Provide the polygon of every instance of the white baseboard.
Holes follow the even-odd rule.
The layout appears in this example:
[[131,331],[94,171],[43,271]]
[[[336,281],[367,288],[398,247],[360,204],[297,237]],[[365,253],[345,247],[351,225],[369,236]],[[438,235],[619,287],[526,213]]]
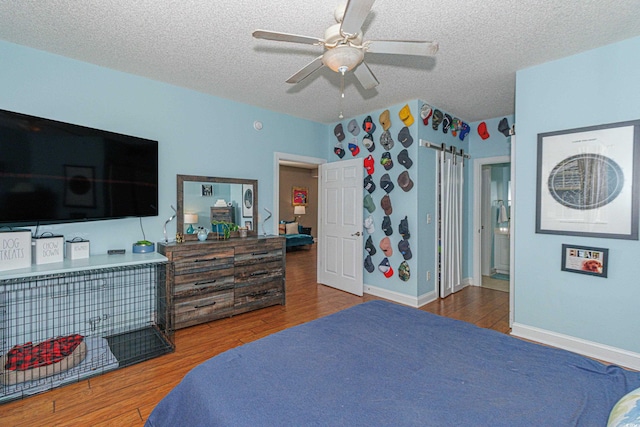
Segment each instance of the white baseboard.
[[437,295],[433,291],[418,297],[415,297],[384,289],[364,284],[364,293],[382,298],[416,308],[420,307],[436,299]]
[[635,370],[640,370],[640,354],[594,342],[538,328],[517,323],[513,323],[511,335],[534,341],[570,351]]

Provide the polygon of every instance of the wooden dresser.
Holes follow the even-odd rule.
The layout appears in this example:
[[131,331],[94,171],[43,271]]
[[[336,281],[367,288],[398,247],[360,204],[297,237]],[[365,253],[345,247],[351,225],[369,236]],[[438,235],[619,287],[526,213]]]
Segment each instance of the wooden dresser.
[[224,221],[230,223],[236,223],[235,215],[235,211],[233,206],[227,207],[210,207],[210,222],[217,221]]
[[172,323],[172,329],[178,329],[278,304],[285,305],[285,239],[278,236],[234,238],[224,240],[190,241],[182,243],[158,243],[158,252],[168,258],[166,281],[167,285],[168,317]]

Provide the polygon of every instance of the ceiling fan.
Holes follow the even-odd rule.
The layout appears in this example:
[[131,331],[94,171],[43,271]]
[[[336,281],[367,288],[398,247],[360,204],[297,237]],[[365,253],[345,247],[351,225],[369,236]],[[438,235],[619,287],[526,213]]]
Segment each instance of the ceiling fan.
[[333,13],[337,23],[326,29],[324,39],[264,30],[257,30],[252,33],[254,38],[324,46],[325,52],[290,77],[286,82],[294,84],[301,81],[323,66],[343,75],[348,71],[353,70],[355,76],[365,90],[371,89],[378,85],[378,81],[364,60],[365,52],[384,54],[423,56],[432,56],[436,54],[439,48],[438,43],[426,41],[391,40],[364,40],[361,28],[370,11],[375,0],[348,0],[346,5],[338,6]]

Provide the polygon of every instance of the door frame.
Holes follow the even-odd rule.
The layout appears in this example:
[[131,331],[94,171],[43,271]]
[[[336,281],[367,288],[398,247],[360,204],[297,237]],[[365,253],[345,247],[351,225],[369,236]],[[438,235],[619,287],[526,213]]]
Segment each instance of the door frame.
[[491,239],[487,237],[488,230],[487,227],[490,226],[491,220],[491,202],[489,197],[487,196],[491,194],[491,169],[482,165],[481,176],[482,181],[481,186],[480,198],[481,208],[480,238],[481,250],[481,258],[480,271],[481,277],[485,275],[485,273],[490,274],[491,272]]
[[481,224],[480,215],[482,207],[481,202],[482,180],[482,166],[503,163],[510,163],[511,167],[511,186],[510,245],[510,254],[509,306],[509,326],[512,327],[514,316],[514,284],[515,278],[514,263],[515,241],[515,219],[516,191],[514,159],[515,159],[515,135],[511,135],[511,151],[510,155],[474,159],[474,185],[473,234],[473,285],[480,286],[482,282],[481,271],[481,241],[480,230]]
[[[279,192],[280,170],[280,162],[285,161],[305,164],[309,164],[318,166],[322,164],[327,163],[326,159],[304,156],[281,152],[274,152],[274,164],[273,168],[274,172],[273,187],[273,208],[272,217],[275,222],[274,234],[278,234],[279,208],[280,193]],[[321,200],[318,200],[318,212],[322,209]],[[317,231],[317,224],[314,226]]]

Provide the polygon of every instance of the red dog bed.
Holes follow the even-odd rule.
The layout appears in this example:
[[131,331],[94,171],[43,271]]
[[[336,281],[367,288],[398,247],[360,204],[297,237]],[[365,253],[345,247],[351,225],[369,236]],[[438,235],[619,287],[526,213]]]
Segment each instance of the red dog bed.
[[12,385],[28,381],[33,381],[63,372],[76,366],[85,358],[87,351],[86,343],[81,335],[75,334],[70,336],[53,338],[42,342],[34,346],[31,342],[15,346],[6,354],[0,357],[0,365],[2,369],[0,373],[0,383],[7,385]]

